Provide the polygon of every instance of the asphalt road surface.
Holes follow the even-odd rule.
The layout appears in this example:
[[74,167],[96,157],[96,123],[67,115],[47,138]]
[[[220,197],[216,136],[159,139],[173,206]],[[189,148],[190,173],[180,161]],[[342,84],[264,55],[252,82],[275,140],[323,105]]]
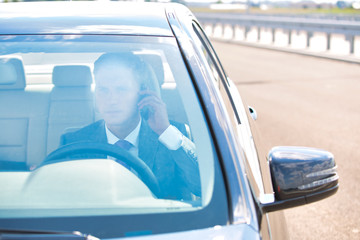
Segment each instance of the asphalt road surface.
[[333,153],[337,162],[340,179],[340,188],[336,194],[324,200],[304,206],[286,210],[285,214],[291,239],[360,239],[360,65],[342,62],[242,46],[238,45],[213,41],[214,46],[225,69],[230,78],[234,81],[247,104],[254,107],[258,114],[257,124],[265,150],[269,151],[273,146],[284,145],[291,145],[315,147],[327,150]]

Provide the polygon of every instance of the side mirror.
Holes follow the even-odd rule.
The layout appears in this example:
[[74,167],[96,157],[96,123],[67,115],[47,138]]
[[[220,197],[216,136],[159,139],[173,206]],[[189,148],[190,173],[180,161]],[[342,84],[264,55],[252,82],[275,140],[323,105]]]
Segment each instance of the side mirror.
[[275,194],[275,200],[271,202],[263,203],[262,208],[264,212],[270,212],[302,205],[320,200],[332,195],[335,194],[339,187],[338,182],[339,177],[336,171],[336,165],[333,155],[329,152],[317,149],[301,147],[274,147],[269,153],[269,163],[273,187]]

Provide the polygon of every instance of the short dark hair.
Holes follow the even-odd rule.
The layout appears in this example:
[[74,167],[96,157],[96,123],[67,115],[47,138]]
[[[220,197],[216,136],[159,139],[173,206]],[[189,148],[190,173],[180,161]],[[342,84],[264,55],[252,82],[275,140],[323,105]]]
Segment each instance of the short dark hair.
[[[142,88],[142,86],[153,91],[160,97],[160,88],[158,80],[151,66],[139,56],[131,52],[120,52],[118,53],[105,53],[98,58],[94,63],[94,75],[96,75],[100,68],[104,66],[114,65],[121,65],[126,67],[133,72],[134,76]],[[95,79],[96,82],[96,76]]]
[[108,66],[112,64],[117,64],[122,65],[126,67],[133,72],[134,76],[135,76],[137,81],[141,84],[148,76],[150,70],[149,69],[146,62],[145,63],[141,57],[136,55],[131,52],[125,52],[123,53],[106,53],[101,55],[94,63],[94,76],[98,72],[100,68],[104,66]]

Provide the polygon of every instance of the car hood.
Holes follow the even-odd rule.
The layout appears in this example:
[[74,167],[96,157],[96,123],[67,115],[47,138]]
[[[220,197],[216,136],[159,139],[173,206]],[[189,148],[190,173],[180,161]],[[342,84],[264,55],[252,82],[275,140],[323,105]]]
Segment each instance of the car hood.
[[[131,237],[131,240],[160,240],[164,239],[181,240],[185,239],[190,240],[192,239],[197,240],[199,239],[206,240],[206,239],[217,240],[244,239],[249,240],[261,239],[259,233],[250,226],[246,224],[236,224],[238,225],[220,226],[215,226],[211,228],[207,228],[203,229],[187,231],[174,233],[162,234],[145,236],[137,237]],[[110,240],[120,239],[120,238],[114,238]]]

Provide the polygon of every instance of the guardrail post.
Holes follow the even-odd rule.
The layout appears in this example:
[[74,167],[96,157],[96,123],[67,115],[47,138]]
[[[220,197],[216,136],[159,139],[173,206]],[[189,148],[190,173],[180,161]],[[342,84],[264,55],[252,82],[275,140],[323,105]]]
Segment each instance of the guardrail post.
[[276,38],[276,29],[274,28],[271,29],[272,35],[272,42],[274,45]]
[[261,26],[257,27],[257,41],[260,42],[261,38],[261,27],[259,27]]
[[326,36],[327,41],[327,45],[326,50],[329,51],[331,47],[331,33],[327,33]]
[[292,42],[292,31],[290,28],[288,31],[288,45],[291,46]]
[[353,35],[347,35],[346,38],[347,42],[348,40],[350,44],[350,54],[353,54],[354,52],[354,45],[355,41],[353,40],[355,40],[355,36]]
[[310,41],[313,36],[313,33],[311,32],[307,32],[306,41],[306,47],[309,48],[310,46]]
[[234,23],[232,27],[233,33],[233,39],[236,39],[236,35],[237,25],[235,24]]
[[244,31],[244,40],[247,40],[247,36],[250,29],[248,26],[245,26]]

